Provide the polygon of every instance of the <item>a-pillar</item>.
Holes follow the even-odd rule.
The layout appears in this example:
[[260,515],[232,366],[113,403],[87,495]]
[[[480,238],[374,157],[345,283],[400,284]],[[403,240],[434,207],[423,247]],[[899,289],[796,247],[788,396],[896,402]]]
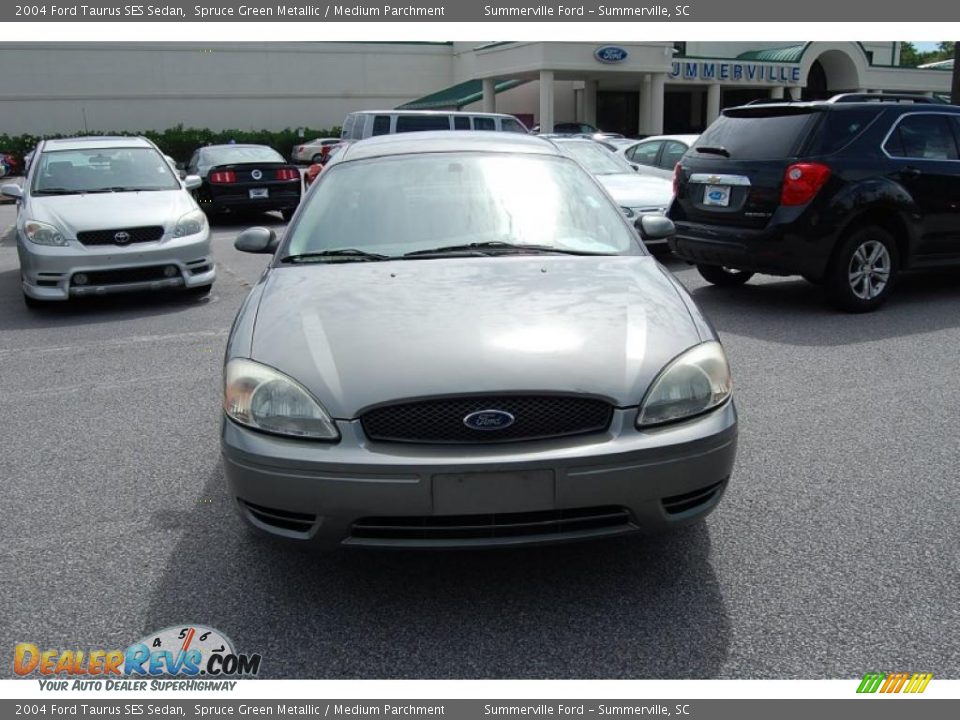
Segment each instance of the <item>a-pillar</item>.
[[541,70],[539,74],[540,113],[539,117],[540,133],[552,133],[554,129],[554,72],[551,70]]
[[483,78],[482,83],[483,96],[482,99],[482,111],[490,113],[495,112],[496,103],[495,96],[495,83],[493,78]]
[[719,117],[720,111],[720,105],[721,89],[719,83],[713,83],[708,85],[707,94],[706,117],[706,123],[708,126]]

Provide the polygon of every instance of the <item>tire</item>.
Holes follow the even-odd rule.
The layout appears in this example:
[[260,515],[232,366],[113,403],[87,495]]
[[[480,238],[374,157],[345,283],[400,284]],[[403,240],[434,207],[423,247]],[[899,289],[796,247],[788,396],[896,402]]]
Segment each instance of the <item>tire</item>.
[[287,209],[282,209],[281,214],[285,222],[289,222],[292,218],[297,208],[289,208]]
[[722,287],[737,287],[743,285],[751,279],[754,274],[753,272],[738,270],[719,266],[698,264],[697,268],[700,274],[704,279],[713,284]]
[[895,283],[899,266],[899,254],[894,237],[888,231],[876,226],[868,226],[855,231],[843,241],[832,259],[825,278],[825,284],[828,298],[835,307],[848,312],[856,313],[869,312],[878,308],[887,298]]

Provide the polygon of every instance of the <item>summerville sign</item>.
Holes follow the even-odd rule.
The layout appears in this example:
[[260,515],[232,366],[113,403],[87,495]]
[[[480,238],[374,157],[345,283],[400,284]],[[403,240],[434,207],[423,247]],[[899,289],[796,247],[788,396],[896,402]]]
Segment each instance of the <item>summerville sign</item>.
[[781,63],[772,64],[731,61],[701,60],[677,60],[672,63],[671,79],[705,82],[754,82],[763,84],[796,85],[802,84],[801,71],[799,64]]

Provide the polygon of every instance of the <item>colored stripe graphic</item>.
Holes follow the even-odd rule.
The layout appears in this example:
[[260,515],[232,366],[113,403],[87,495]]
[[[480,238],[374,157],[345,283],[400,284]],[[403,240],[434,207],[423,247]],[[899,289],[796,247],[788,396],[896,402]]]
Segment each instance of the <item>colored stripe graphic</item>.
[[858,693],[874,693],[878,692],[883,694],[904,693],[916,694],[923,693],[933,676],[929,673],[893,673],[888,675],[881,673],[866,673],[856,691]]

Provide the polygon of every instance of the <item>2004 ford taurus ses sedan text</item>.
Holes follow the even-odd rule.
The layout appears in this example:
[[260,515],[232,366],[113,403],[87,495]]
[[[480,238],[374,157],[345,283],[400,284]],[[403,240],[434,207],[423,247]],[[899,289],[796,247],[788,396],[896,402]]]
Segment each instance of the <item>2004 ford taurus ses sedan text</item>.
[[[268,533],[332,545],[395,546],[507,545],[587,538],[677,526],[700,518],[716,506],[729,479],[735,455],[737,423],[726,357],[711,326],[679,283],[652,258],[610,197],[581,167],[543,139],[490,133],[422,133],[374,138],[351,145],[323,172],[280,243],[267,228],[251,228],[236,238],[237,249],[276,254],[237,314],[226,353],[222,446],[228,484],[243,517]],[[651,236],[668,233],[673,223],[653,215],[641,228]]]

